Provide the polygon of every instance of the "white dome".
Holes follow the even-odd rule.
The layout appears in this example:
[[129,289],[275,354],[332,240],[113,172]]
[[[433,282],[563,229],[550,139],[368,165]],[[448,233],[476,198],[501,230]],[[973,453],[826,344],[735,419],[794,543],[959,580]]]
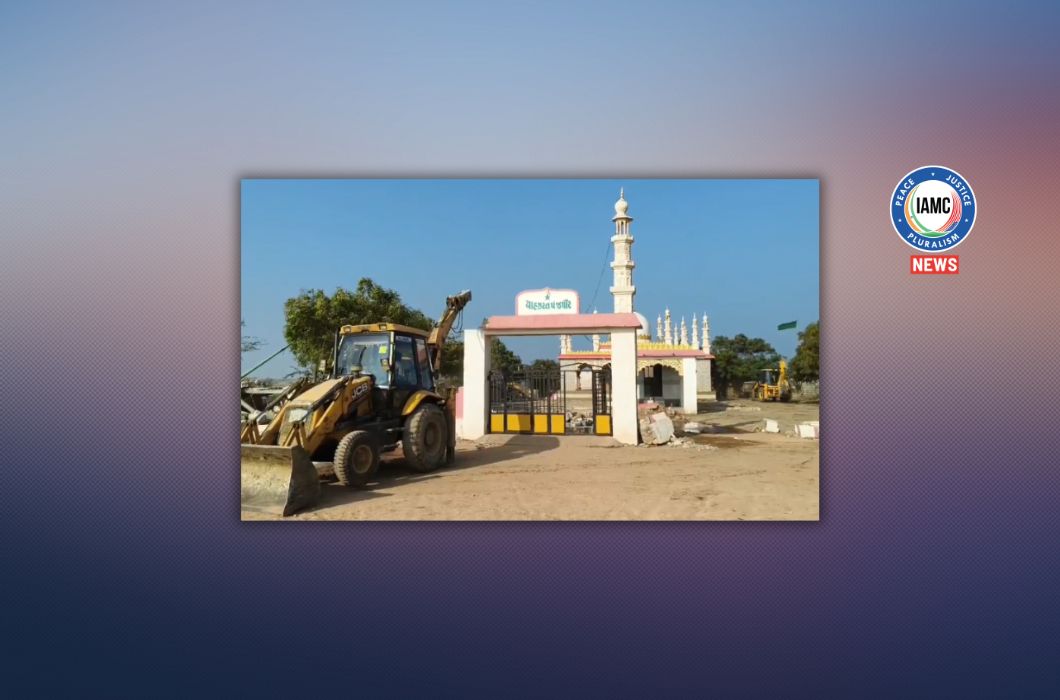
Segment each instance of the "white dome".
[[624,198],[624,190],[620,190],[620,197],[614,205],[616,217],[627,217],[628,203]]
[[650,327],[648,321],[645,316],[644,316],[638,312],[634,312],[640,323],[640,328],[639,337],[646,337],[650,338],[651,334]]

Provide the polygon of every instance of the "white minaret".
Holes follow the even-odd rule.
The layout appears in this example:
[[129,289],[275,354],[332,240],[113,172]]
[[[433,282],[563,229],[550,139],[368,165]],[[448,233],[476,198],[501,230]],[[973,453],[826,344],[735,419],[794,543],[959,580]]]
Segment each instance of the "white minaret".
[[680,327],[680,345],[684,346],[688,346],[688,336],[686,323],[684,317],[682,317]]
[[673,340],[671,318],[669,308],[665,309],[664,322],[664,342],[668,345],[673,345]]
[[611,238],[614,248],[614,259],[611,265],[613,272],[613,284],[610,289],[614,303],[614,312],[619,313],[633,313],[633,298],[635,294],[632,272],[635,265],[631,256],[631,247],[634,241],[630,231],[630,224],[633,219],[627,214],[628,204],[624,198],[624,189],[620,189],[620,199],[615,204],[615,215],[612,219],[615,223],[615,233]]
[[711,352],[709,335],[709,321],[708,317],[705,313],[703,316],[702,335],[702,348],[704,352],[709,353]]
[[662,316],[658,314],[657,318],[656,335],[656,342],[663,342],[663,337]]
[[697,317],[693,313],[691,331],[692,345],[695,349],[699,347],[699,342],[698,321]]

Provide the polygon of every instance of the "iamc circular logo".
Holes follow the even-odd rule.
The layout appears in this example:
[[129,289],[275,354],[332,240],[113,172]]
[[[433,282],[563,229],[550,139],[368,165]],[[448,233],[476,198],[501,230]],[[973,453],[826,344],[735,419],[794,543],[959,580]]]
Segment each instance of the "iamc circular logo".
[[956,247],[967,237],[975,222],[976,206],[974,194],[966,179],[954,170],[941,166],[924,166],[909,173],[899,182],[892,196],[891,217],[894,228],[906,243],[919,250],[929,252],[940,252]]

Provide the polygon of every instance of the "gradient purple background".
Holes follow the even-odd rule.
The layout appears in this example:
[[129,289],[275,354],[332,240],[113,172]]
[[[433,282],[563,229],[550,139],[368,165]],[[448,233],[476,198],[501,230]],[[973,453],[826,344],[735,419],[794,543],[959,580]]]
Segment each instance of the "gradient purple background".
[[[0,201],[6,487],[0,517],[4,687],[11,695],[307,695],[336,685],[344,694],[688,696],[1055,696],[1060,692],[1056,339],[1056,126],[1060,121],[1059,10],[1036,3],[885,4],[881,6],[606,2],[532,4],[267,5],[5,4],[0,8]],[[239,524],[231,393],[238,367],[238,184],[241,176],[802,176],[822,179],[823,405],[822,522],[805,524]],[[928,162],[949,165],[971,180],[980,208],[956,277],[909,276],[907,247],[890,228],[887,199],[901,175]]]

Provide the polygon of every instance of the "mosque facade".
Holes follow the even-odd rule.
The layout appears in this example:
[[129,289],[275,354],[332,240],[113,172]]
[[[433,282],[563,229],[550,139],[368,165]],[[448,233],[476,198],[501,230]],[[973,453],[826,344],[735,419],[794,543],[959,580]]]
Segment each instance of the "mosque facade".
[[[683,412],[696,413],[698,400],[713,398],[711,383],[711,363],[714,357],[711,353],[709,319],[704,312],[701,323],[695,313],[691,314],[691,326],[687,325],[685,315],[678,323],[668,307],[656,317],[654,335],[647,318],[633,308],[636,290],[633,280],[634,261],[632,255],[634,239],[631,230],[633,219],[628,212],[629,205],[622,190],[614,208],[614,233],[611,238],[615,255],[611,263],[613,277],[610,289],[615,313],[635,313],[641,324],[637,337],[637,399],[643,401],[653,401],[670,406],[680,407]],[[558,359],[568,391],[588,391],[592,371],[607,368],[611,360],[611,347],[609,338],[593,335],[591,350],[574,350],[571,335],[561,335]]]

